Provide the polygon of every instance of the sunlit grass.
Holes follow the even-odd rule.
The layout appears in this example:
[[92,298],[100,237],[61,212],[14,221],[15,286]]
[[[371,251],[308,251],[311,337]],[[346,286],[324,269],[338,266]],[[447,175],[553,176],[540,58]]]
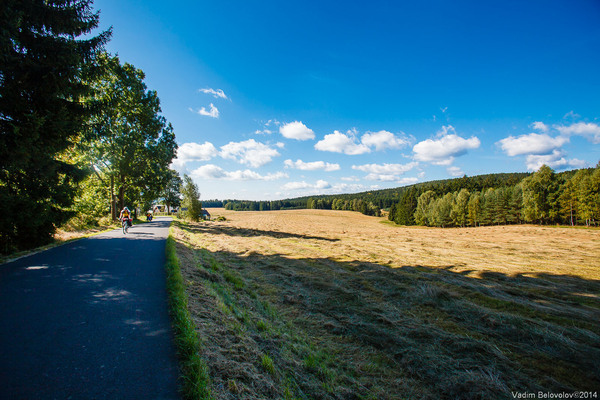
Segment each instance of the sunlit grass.
[[[181,246],[184,273],[195,283],[186,289],[194,296],[190,308],[198,313],[197,328],[210,345],[204,351],[211,370],[211,386],[216,398],[227,398],[234,393],[246,393],[245,398],[353,398],[370,399],[427,398],[507,398],[511,391],[590,389],[597,387],[600,368],[600,286],[593,277],[599,261],[586,253],[598,243],[598,231],[568,230],[556,241],[556,229],[536,231],[536,227],[513,228],[486,231],[474,237],[469,229],[421,229],[404,231],[378,223],[377,219],[350,213],[300,211],[292,213],[228,213],[225,223],[180,224],[174,233]],[[590,265],[586,270],[565,266],[572,256]],[[530,257],[527,251],[550,244],[556,245]],[[235,371],[235,385],[229,383],[228,370]]]

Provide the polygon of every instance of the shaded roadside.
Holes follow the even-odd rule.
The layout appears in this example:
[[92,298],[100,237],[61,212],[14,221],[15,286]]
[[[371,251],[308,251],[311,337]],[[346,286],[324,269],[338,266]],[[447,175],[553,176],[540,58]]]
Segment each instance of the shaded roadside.
[[165,259],[165,241],[170,220],[162,219],[152,223],[136,226],[127,237],[119,230],[107,232],[22,258],[0,267],[0,343],[0,398],[56,399],[71,398],[153,398],[170,399],[179,398],[177,391],[178,369],[167,306],[164,265]]

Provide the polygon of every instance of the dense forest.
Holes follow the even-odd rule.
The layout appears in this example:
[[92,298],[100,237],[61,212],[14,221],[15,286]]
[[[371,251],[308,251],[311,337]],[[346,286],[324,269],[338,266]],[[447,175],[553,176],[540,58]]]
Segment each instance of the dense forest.
[[457,226],[475,226],[501,224],[534,223],[544,224],[597,225],[600,214],[600,164],[595,168],[564,172],[557,174],[547,166],[543,166],[536,172],[517,182],[506,181],[504,185],[493,187],[458,187],[454,190],[436,190],[432,188],[425,190],[409,189],[396,204],[390,208],[388,218],[398,224],[446,227]]
[[547,166],[534,173],[501,173],[426,182],[404,187],[351,194],[313,196],[274,201],[209,200],[202,203],[207,207],[224,207],[229,210],[246,211],[281,210],[298,208],[347,210],[360,212],[367,215],[380,216],[383,210],[389,210],[388,219],[400,225],[419,225],[444,227],[526,223],[584,225],[597,225],[600,218],[600,163],[596,168],[584,169],[557,173]]

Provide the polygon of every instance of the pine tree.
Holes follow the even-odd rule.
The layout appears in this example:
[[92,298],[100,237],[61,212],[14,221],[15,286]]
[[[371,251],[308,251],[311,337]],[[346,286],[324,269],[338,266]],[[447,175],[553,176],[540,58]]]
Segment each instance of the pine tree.
[[403,194],[397,206],[394,220],[397,224],[410,226],[415,224],[414,214],[417,207],[417,191],[412,188]]
[[520,184],[516,185],[511,187],[509,192],[510,192],[508,219],[508,223],[522,223],[523,193],[522,188]]
[[10,218],[3,218],[0,224],[0,252],[36,246],[50,241],[55,228],[70,216],[68,209],[72,204],[76,183],[84,177],[82,170],[60,156],[76,139],[93,108],[85,105],[91,94],[89,86],[85,84],[85,75],[94,72],[89,66],[110,36],[110,30],[82,40],[76,39],[89,33],[98,26],[99,14],[91,12],[91,0],[57,0],[53,1],[33,0],[4,0],[2,6],[2,26],[0,34],[0,204],[12,213]]
[[388,219],[388,220],[396,222],[397,208],[397,204],[395,203],[393,204],[392,204],[389,210]]

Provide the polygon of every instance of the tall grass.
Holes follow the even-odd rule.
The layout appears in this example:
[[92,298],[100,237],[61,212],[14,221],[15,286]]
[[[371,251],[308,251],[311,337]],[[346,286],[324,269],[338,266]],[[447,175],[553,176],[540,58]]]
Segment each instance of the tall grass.
[[185,399],[212,399],[209,387],[210,381],[207,365],[200,356],[200,342],[188,309],[188,300],[183,279],[181,273],[179,260],[176,253],[175,242],[171,235],[167,238],[166,249],[167,290],[169,295],[170,311],[172,316],[175,333],[175,341],[181,365],[181,378],[182,382],[181,391]]

